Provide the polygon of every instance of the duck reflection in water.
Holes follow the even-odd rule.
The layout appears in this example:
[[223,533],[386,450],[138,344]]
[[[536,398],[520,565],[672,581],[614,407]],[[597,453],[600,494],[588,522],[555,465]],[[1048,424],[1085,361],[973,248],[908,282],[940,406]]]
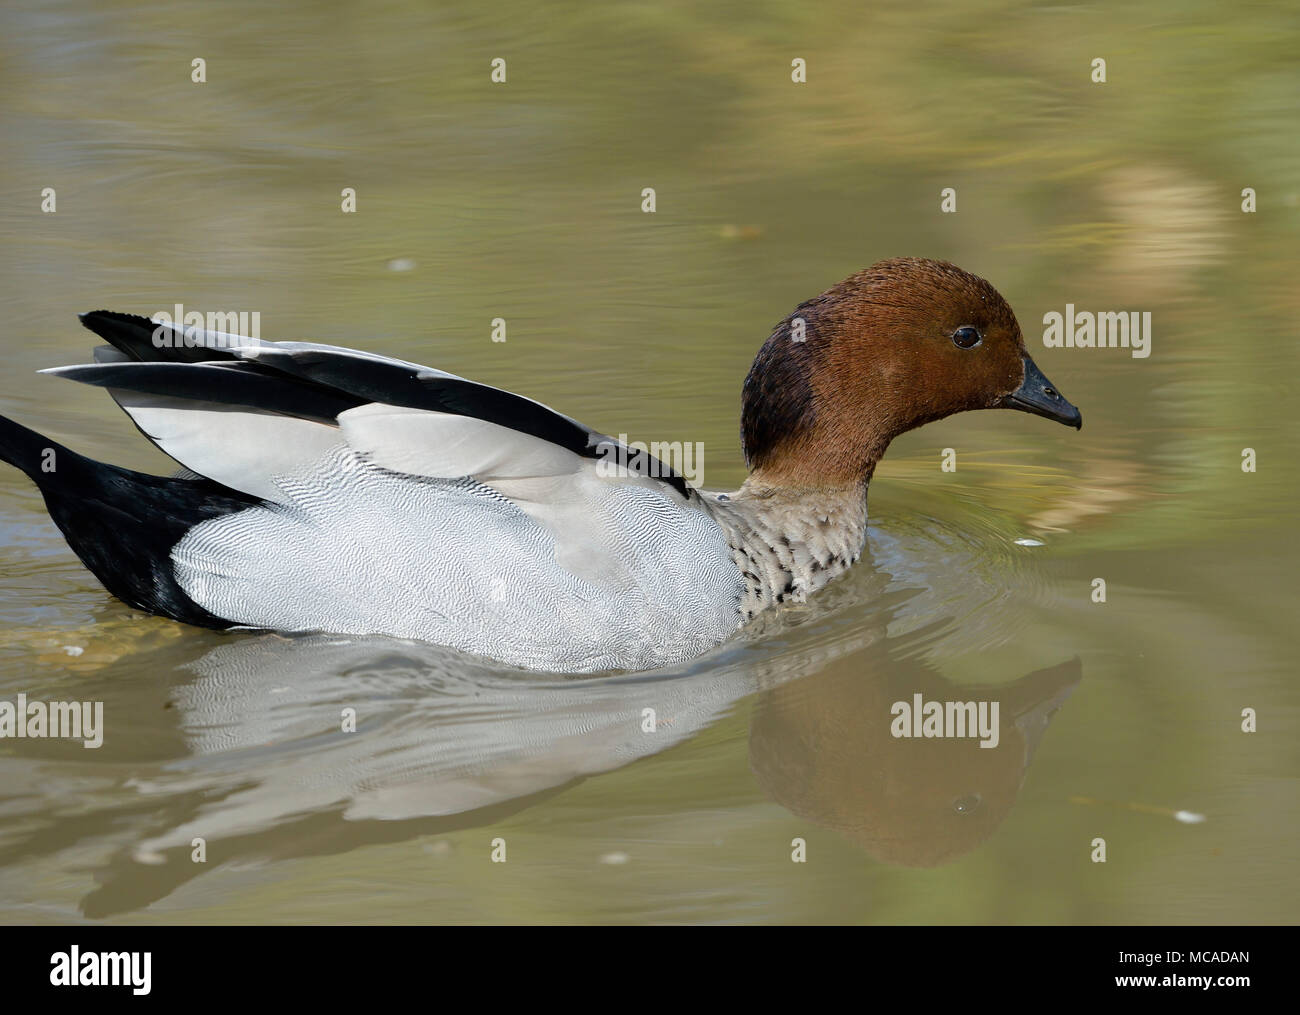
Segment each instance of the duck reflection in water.
[[[774,688],[761,697],[750,730],[750,765],[764,791],[794,814],[841,833],[873,857],[891,864],[931,867],[956,859],[987,839],[1009,813],[1051,718],[1082,677],[1078,659],[1032,673],[1006,685],[955,685],[921,664],[883,658],[875,672],[863,672],[864,654],[798,682]],[[998,747],[983,750],[978,738],[899,738],[891,735],[892,704],[920,692],[927,701],[1000,701]]]
[[[495,824],[580,782],[682,744],[752,700],[749,756],[761,789],[789,812],[847,837],[874,858],[890,864],[933,866],[959,857],[988,837],[1008,813],[1051,716],[1081,678],[1078,660],[990,686],[953,685],[920,659],[916,644],[934,624],[905,637],[885,635],[895,610],[918,593],[885,592],[883,573],[864,571],[798,620],[738,640],[701,660],[656,673],[541,680],[439,647],[390,639],[262,634],[227,640],[194,660],[130,655],[84,679],[81,696],[106,699],[106,715],[143,707],[139,694],[154,694],[177,727],[145,741],[109,736],[86,773],[84,753],[48,740],[23,747],[43,764],[78,766],[91,808],[66,819],[33,809],[33,830],[14,820],[0,846],[0,864],[95,843],[108,860],[81,906],[85,916],[103,917],[144,907],[195,877],[230,861],[317,856]],[[927,700],[996,700],[1001,703],[998,747],[982,749],[978,739],[902,739],[891,736],[891,705],[917,693]],[[137,675],[151,670],[178,674],[176,683],[142,689]],[[15,784],[9,804],[36,808],[41,795]],[[194,839],[206,842],[207,864],[190,862]],[[357,733],[344,732],[339,718],[355,708]],[[708,779],[691,792],[708,796]],[[734,805],[734,788],[718,807]]]

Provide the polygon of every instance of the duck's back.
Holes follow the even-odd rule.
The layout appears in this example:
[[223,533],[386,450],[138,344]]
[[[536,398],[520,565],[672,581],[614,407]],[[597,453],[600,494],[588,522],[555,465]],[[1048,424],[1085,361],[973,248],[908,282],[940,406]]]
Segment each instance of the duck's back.
[[[645,669],[694,657],[736,631],[743,581],[723,531],[682,479],[655,460],[631,455],[621,444],[532,400],[434,369],[340,347],[180,331],[177,327],[104,311],[82,319],[113,344],[96,350],[95,363],[51,372],[107,388],[137,425],[164,452],[183,464],[194,483],[229,491],[231,499],[199,511],[185,479],[170,481],[185,519],[168,518],[156,546],[123,546],[145,578],[134,583],[129,602],[206,625],[383,634],[439,643],[525,667],[579,673],[606,669]],[[166,610],[149,601],[149,577],[168,590]],[[70,543],[103,543],[77,537],[75,513],[64,513]],[[112,588],[112,546],[100,576]],[[49,495],[60,496],[54,479],[43,480]],[[156,495],[165,514],[166,486]]]
[[545,499],[520,502],[478,479],[417,478],[380,467],[342,445],[307,470],[278,479],[285,499],[204,522],[191,530],[172,551],[178,582],[188,595],[212,613],[244,625],[280,629],[385,634],[434,642],[530,668],[572,672],[651,668],[697,656],[738,629],[741,578],[721,531],[709,516],[686,500],[653,487],[580,473],[530,482],[547,487]]

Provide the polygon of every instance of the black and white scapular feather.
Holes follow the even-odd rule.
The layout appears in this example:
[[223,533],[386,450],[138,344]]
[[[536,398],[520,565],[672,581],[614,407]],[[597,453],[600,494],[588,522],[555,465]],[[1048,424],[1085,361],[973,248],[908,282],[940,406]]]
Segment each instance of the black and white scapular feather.
[[96,348],[93,363],[42,371],[106,389],[146,437],[185,468],[179,477],[152,476],[96,462],[0,416],[0,456],[33,478],[70,546],[111,593],[137,609],[197,625],[386,634],[437,642],[525,667],[571,672],[652,667],[695,656],[739,627],[743,580],[724,531],[699,496],[670,468],[533,400],[418,364],[344,348],[301,342],[270,342],[190,329],[131,315],[96,310],[80,320],[111,345]]

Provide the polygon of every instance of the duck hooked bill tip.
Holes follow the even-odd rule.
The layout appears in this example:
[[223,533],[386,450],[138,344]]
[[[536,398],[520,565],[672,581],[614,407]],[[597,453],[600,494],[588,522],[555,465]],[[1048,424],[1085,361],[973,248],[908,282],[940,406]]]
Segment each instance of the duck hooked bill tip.
[[1024,379],[1017,389],[999,400],[994,407],[1014,409],[1041,416],[1080,430],[1082,426],[1082,416],[1080,410],[1063,397],[1056,388],[1045,376],[1029,356],[1024,357]]

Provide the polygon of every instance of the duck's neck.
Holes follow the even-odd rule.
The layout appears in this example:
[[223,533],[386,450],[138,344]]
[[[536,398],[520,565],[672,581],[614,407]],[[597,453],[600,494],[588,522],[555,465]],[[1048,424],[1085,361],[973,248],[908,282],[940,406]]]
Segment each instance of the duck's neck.
[[701,498],[725,533],[735,561],[745,578],[746,590],[740,609],[745,620],[777,604],[801,601],[855,564],[864,548],[867,530],[867,481],[825,488],[801,489],[767,483],[757,472],[738,490],[729,494],[703,493]]

